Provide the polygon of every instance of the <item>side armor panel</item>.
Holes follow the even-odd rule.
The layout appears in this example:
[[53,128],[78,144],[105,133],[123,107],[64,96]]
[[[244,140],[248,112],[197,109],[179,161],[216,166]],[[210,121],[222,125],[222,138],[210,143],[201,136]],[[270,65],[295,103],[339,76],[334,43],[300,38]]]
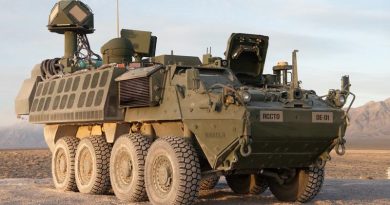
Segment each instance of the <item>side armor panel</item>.
[[84,73],[69,76],[57,79],[45,81],[38,84],[30,112],[30,122],[35,123],[47,123],[82,122],[119,120],[123,120],[124,116],[123,111],[119,109],[118,96],[118,84],[114,79],[124,71],[114,68],[108,68],[103,70],[96,70]]

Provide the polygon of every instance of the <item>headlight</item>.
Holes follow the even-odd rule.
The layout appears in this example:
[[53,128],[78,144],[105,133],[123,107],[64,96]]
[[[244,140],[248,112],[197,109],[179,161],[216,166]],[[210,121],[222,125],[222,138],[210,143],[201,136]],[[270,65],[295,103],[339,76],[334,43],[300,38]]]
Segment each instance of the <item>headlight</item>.
[[329,90],[326,100],[330,103],[339,108],[342,108],[346,103],[348,96],[348,94],[343,92],[344,91],[336,90]]
[[344,95],[340,95],[339,100],[340,105],[344,105],[346,101],[346,99]]
[[335,98],[335,105],[338,107],[343,107],[346,102],[346,96],[341,93],[342,92],[337,92]]
[[241,93],[241,96],[243,100],[245,103],[249,103],[251,100],[251,94],[249,92],[245,91]]

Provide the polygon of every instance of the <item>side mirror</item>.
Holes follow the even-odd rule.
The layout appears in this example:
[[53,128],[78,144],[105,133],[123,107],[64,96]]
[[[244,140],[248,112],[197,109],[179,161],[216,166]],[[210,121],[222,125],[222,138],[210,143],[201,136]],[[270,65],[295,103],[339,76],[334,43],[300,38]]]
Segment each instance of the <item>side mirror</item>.
[[194,68],[190,68],[192,69],[187,69],[186,71],[187,89],[190,90],[198,90],[200,87],[200,77],[199,70]]

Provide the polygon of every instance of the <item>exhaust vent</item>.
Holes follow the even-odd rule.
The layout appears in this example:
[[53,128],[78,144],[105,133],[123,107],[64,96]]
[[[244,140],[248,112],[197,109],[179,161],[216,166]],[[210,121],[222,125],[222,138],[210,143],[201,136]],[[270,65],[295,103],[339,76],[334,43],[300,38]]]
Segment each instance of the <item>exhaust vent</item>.
[[147,77],[142,77],[140,78],[121,81],[120,82],[120,105],[123,107],[141,107],[150,106],[150,89],[149,91],[150,85],[149,78]]
[[116,79],[116,81],[119,81],[120,107],[145,107],[154,106],[158,105],[161,99],[162,92],[163,88],[164,74],[164,69],[162,69],[162,66],[158,65],[158,66],[139,68],[131,70],[125,73]]

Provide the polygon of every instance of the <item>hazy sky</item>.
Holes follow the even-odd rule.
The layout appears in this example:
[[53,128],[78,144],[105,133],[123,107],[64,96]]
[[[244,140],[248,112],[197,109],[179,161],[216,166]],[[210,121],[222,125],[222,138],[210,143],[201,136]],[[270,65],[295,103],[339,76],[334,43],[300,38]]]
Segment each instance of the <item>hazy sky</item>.
[[[206,47],[212,46],[214,56],[223,56],[228,38],[232,32],[254,33],[270,36],[270,41],[265,72],[270,73],[273,65],[280,60],[287,60],[291,63],[291,50],[298,49],[299,78],[303,81],[303,88],[316,90],[320,94],[325,94],[329,88],[339,88],[341,75],[347,74],[351,76],[352,90],[358,97],[355,107],[372,100],[377,101],[390,97],[390,0],[372,0],[368,1],[350,0],[341,1],[337,0],[275,0],[271,1],[259,0],[195,0],[191,1],[175,0],[145,1],[121,0],[121,28],[125,28],[151,31],[158,36],[157,54],[166,54],[173,50],[175,54],[200,56],[206,51]],[[49,32],[46,27],[50,11],[56,1],[52,0],[33,1],[29,0],[0,0],[0,43],[1,68],[0,81],[0,126],[16,122],[13,102],[23,80],[29,77],[32,66],[47,58],[61,57],[63,53],[63,36]],[[91,45],[96,52],[100,52],[100,46],[117,34],[115,22],[116,14],[115,0],[85,0],[95,13],[95,33],[89,36]]]

